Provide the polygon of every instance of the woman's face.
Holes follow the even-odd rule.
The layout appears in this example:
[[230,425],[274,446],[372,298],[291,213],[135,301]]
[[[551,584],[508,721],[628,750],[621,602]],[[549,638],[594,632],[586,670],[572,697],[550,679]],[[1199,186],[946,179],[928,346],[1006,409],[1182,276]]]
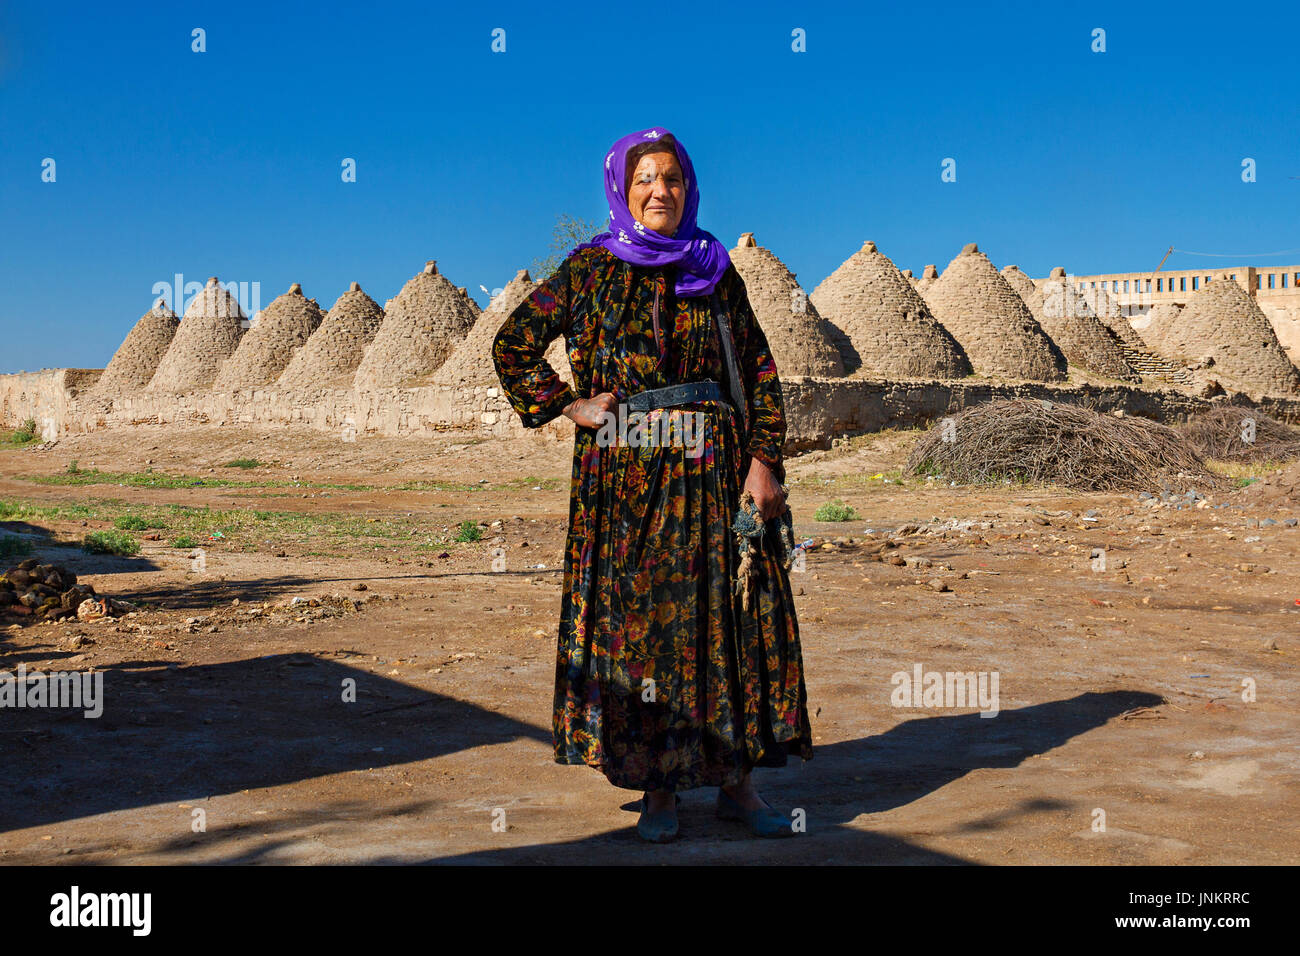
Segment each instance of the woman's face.
[[627,201],[629,211],[635,219],[656,232],[671,238],[681,221],[686,197],[684,176],[675,153],[670,151],[648,153],[640,157],[629,178]]

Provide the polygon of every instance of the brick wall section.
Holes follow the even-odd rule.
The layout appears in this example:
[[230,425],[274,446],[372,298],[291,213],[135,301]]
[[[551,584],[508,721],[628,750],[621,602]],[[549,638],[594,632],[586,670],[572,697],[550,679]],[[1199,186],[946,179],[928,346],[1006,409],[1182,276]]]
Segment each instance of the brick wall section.
[[423,271],[407,282],[397,297],[386,303],[384,320],[358,368],[354,382],[356,388],[368,390],[412,384],[436,371],[468,333],[478,316],[477,309],[463,292],[438,273],[434,261],[429,261]]
[[245,331],[243,313],[235,297],[219,286],[217,278],[209,279],[204,289],[190,303],[171,343],[147,389],[164,393],[178,393],[210,387],[224,363],[235,351]]
[[1053,381],[1065,379],[1066,358],[1041,328],[1022,300],[975,244],[968,244],[923,295],[933,314],[956,339],[979,374],[1003,378]]
[[971,374],[971,364],[951,334],[936,319],[908,279],[870,240],[816,287],[810,296],[820,315],[830,323],[847,374],[857,376],[920,378],[959,378]]
[[770,251],[757,245],[752,233],[744,233],[729,255],[745,285],[748,301],[768,342],[780,375],[813,375],[833,377],[845,375],[840,352],[834,341],[832,328],[818,313],[805,290],[801,290],[794,274]]
[[1181,313],[1169,318],[1155,316],[1144,332],[1144,338],[1170,359],[1197,362],[1204,358],[1213,358],[1212,371],[1240,388],[1287,394],[1300,394],[1300,372],[1282,349],[1274,329],[1253,297],[1226,273],[1221,273],[1192,296]]
[[295,352],[303,347],[322,322],[323,315],[316,301],[305,297],[299,284],[294,283],[288,292],[278,297],[263,311],[256,325],[246,332],[232,356],[223,365],[214,383],[214,390],[222,391],[265,385],[275,381],[288,366]]
[[1096,318],[1065,277],[1063,268],[1056,269],[1040,288],[1016,266],[1008,265],[1000,273],[1022,299],[1042,329],[1060,348],[1070,364],[1116,380],[1138,382],[1141,376],[1125,357],[1122,343],[1114,330]]
[[[32,416],[46,436],[146,423],[298,425],[343,435],[346,427],[359,435],[417,436],[454,430],[469,435],[498,436],[530,434],[542,440],[572,441],[572,424],[563,416],[537,431],[524,430],[497,386],[397,388],[363,392],[347,389],[322,389],[309,394],[266,388],[223,393],[197,392],[182,396],[143,393],[108,404],[85,400],[85,391],[100,375],[99,370],[60,369],[0,376],[0,408],[6,428]],[[1210,401],[1173,389],[1157,390],[1125,385],[1057,385],[1029,382],[1004,383],[795,378],[782,381],[788,424],[787,453],[830,446],[831,438],[892,428],[924,426],[948,414],[995,399],[1027,396],[1063,402],[1085,402],[1106,413],[1118,409],[1171,424],[1211,407]],[[1300,399],[1235,394],[1231,402],[1244,408],[1256,408],[1280,420],[1300,425]]]
[[148,385],[172,342],[179,327],[179,318],[160,298],[153,308],[142,316],[116,351],[95,386],[95,392],[110,397],[135,393]]
[[297,350],[277,382],[278,386],[285,389],[315,388],[324,385],[349,387],[366,349],[373,340],[384,318],[384,310],[353,281],[348,291],[339,297],[303,347]]

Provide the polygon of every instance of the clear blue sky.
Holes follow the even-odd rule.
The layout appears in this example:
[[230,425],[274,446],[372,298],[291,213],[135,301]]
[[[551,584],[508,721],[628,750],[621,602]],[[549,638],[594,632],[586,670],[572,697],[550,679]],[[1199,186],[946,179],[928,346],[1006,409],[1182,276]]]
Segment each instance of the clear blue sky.
[[[1167,248],[1250,254],[1300,247],[1300,9],[1296,3],[1220,4],[903,4],[677,3],[192,3],[0,3],[0,372],[47,367],[101,367],[151,301],[153,285],[173,278],[260,281],[263,307],[296,280],[327,308],[353,279],[383,304],[430,257],[459,286],[497,288],[546,252],[557,214],[603,219],[600,161],[616,137],[653,124],[673,130],[691,150],[702,188],[700,224],[731,244],[746,230],[783,259],[809,291],[869,237],[902,268],[947,263],[966,241],[977,241],[999,267],[1013,262],[1037,277],[1062,264],[1072,273],[1153,269]],[[807,53],[791,53],[792,29],[806,29]],[[491,30],[506,29],[506,53],[491,53]],[[190,51],[194,27],[206,29],[207,53]],[[340,181],[345,156],[357,160],[357,182]],[[940,182],[945,157],[957,160],[957,182]],[[1240,180],[1245,156],[1257,160],[1257,182]],[[1223,262],[1175,255],[1167,268]],[[1091,52],[1093,29],[1106,29],[1106,53]],[[40,181],[44,158],[56,160],[57,182]],[[1300,263],[1300,253],[1258,264]]]

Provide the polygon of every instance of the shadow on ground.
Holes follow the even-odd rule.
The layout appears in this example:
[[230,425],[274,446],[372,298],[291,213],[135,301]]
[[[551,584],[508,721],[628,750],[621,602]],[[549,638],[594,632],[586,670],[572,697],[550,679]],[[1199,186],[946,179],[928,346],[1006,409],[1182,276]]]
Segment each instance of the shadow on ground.
[[[161,668],[135,664],[103,669],[103,715],[92,719],[73,709],[5,709],[0,747],[9,780],[0,807],[0,832],[131,808],[286,784],[328,774],[421,761],[471,747],[524,738],[550,743],[550,732],[478,707],[334,661],[303,654],[284,654],[218,664]],[[355,681],[355,703],[342,701],[346,681]]]

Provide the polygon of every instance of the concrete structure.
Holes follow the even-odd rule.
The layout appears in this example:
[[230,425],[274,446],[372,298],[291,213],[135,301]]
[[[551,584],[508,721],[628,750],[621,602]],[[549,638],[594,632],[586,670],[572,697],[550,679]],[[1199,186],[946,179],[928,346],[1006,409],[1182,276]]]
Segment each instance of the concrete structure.
[[1122,315],[1130,319],[1136,328],[1144,328],[1143,320],[1154,306],[1162,304],[1185,306],[1194,294],[1213,281],[1213,277],[1225,273],[1252,296],[1274,328],[1283,347],[1300,353],[1300,265],[1270,266],[1235,266],[1198,269],[1069,276],[1080,293],[1096,289],[1107,291]]

